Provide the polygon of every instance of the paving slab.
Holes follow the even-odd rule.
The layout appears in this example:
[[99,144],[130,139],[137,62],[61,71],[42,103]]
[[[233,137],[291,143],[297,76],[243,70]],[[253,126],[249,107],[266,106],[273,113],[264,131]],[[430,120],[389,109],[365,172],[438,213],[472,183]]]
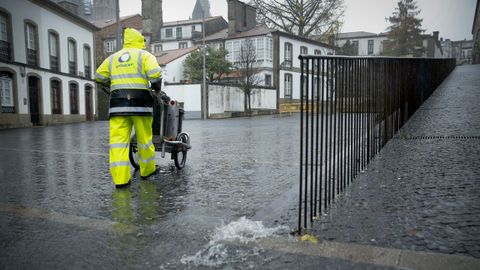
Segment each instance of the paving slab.
[[438,253],[462,255],[480,259],[480,65],[457,67],[454,71],[399,131],[397,136],[389,142],[371,162],[366,170],[358,176],[344,194],[339,197],[333,207],[313,225],[312,233],[323,239],[349,243],[356,243],[414,251],[425,251]]

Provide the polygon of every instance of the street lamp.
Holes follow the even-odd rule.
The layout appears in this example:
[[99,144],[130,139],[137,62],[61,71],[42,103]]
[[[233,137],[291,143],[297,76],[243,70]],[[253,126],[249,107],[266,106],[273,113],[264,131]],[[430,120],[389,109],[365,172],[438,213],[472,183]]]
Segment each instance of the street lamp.
[[206,120],[207,118],[207,100],[206,77],[206,53],[205,32],[205,12],[206,11],[202,10],[202,24],[203,42],[202,46],[203,54],[203,66],[202,87],[202,120]]
[[116,8],[116,46],[115,50],[118,51],[121,45],[121,31],[120,18],[119,13],[120,15],[119,6],[119,0],[114,1],[116,2]]

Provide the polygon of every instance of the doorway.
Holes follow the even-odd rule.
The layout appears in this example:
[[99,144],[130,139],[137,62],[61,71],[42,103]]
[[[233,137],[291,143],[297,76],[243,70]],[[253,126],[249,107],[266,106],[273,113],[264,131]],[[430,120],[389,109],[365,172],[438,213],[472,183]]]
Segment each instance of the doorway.
[[86,86],[85,89],[85,107],[86,121],[93,121],[92,104],[92,87],[90,86]]
[[30,99],[29,103],[29,107],[31,119],[31,122],[33,126],[37,126],[41,125],[40,118],[40,102],[39,91],[40,89],[39,84],[40,80],[36,77],[30,76],[28,79],[29,99]]

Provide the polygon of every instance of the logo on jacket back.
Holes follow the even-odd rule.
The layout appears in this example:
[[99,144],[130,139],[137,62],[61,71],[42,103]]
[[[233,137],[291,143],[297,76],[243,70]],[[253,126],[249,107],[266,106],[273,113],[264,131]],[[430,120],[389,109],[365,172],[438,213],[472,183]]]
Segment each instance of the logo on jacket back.
[[119,59],[119,62],[122,63],[128,62],[131,58],[129,53],[127,51],[126,53],[122,54]]
[[129,52],[125,52],[118,58],[119,64],[115,66],[117,67],[115,68],[127,68],[133,66],[133,63],[130,62],[131,58]]

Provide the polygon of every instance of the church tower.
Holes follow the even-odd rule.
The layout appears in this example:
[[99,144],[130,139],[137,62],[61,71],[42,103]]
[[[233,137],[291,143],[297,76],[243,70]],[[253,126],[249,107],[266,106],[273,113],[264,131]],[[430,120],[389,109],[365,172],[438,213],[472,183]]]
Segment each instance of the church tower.
[[146,35],[150,35],[150,43],[160,41],[160,31],[163,24],[162,0],[142,0],[142,7],[143,27],[143,31]]
[[192,14],[192,19],[194,20],[201,19],[204,17],[206,18],[211,17],[210,9],[210,5],[209,0],[197,0]]

